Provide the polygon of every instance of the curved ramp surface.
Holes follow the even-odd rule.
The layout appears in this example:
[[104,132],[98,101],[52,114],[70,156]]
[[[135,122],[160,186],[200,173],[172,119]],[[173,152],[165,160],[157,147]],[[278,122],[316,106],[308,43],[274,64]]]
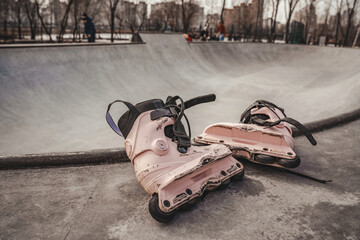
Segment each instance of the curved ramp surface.
[[[145,45],[80,46],[64,47],[0,49],[0,155],[62,151],[78,151],[122,146],[122,139],[112,132],[105,120],[105,113],[108,103],[116,99],[126,100],[135,103],[152,98],[165,98],[169,95],[180,95],[185,100],[202,94],[217,93],[217,102],[200,105],[187,111],[193,134],[198,134],[209,124],[222,121],[237,122],[242,111],[250,104],[258,99],[265,99],[273,102],[284,108],[289,116],[303,122],[307,122],[333,116],[359,107],[360,97],[360,50],[292,45],[217,42],[187,44],[181,35],[156,35],[144,34]],[[125,106],[119,106],[112,111],[116,119],[125,110]]]

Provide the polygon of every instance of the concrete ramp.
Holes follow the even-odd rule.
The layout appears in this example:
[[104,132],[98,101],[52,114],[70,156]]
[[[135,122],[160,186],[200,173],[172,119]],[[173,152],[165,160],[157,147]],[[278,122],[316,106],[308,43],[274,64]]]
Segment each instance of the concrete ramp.
[[[184,100],[203,94],[214,93],[218,96],[216,102],[197,106],[186,111],[190,121],[193,135],[199,133],[209,124],[221,121],[238,122],[242,111],[255,100],[262,99],[272,101],[285,109],[288,115],[302,122],[317,120],[349,111],[359,107],[360,97],[360,51],[351,49],[274,44],[232,43],[221,42],[187,44],[181,35],[153,35],[147,34],[142,36],[147,44],[133,45],[126,45],[17,48],[0,48],[0,155],[65,151],[78,151],[122,146],[122,139],[112,132],[105,120],[105,113],[108,103],[117,99],[125,100],[135,103],[152,98],[165,98],[169,95],[180,95]],[[112,111],[116,119],[126,108],[120,105]]]

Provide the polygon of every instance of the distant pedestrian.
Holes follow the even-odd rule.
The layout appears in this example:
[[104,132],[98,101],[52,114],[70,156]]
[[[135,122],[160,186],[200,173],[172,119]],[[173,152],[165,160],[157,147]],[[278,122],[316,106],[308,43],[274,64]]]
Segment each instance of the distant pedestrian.
[[192,42],[192,37],[188,34],[184,34],[184,38],[186,39],[188,43]]
[[200,37],[201,41],[207,41],[208,37],[209,32],[208,34],[209,25],[208,20],[205,24],[205,26],[203,30],[201,31],[200,35],[201,35]]
[[224,24],[223,24],[220,20],[216,29],[216,33],[217,33],[219,37],[219,41],[224,41],[225,36],[226,32]]
[[92,19],[88,17],[86,13],[83,13],[82,18],[83,23],[84,23],[85,32],[86,36],[87,34],[88,42],[95,42],[95,34],[96,32],[94,24],[92,21]]

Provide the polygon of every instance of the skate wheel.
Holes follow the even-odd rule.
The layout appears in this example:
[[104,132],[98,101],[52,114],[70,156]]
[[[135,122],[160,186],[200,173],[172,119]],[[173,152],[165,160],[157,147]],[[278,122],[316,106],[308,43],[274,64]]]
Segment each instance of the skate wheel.
[[218,186],[218,189],[224,189],[230,184],[231,180],[229,179],[225,180],[225,181],[221,183],[222,184]]
[[239,181],[243,179],[245,172],[244,168],[243,171],[231,177],[231,180],[234,181]]
[[279,165],[286,168],[295,168],[299,166],[301,161],[299,157],[297,155],[296,158],[291,160],[289,159],[279,159],[278,162]]
[[273,163],[276,159],[275,157],[267,155],[259,154],[258,154],[254,156],[254,160],[260,163],[267,164]]
[[160,222],[166,223],[170,222],[173,218],[175,216],[176,212],[174,211],[167,213],[162,211],[159,207],[159,202],[158,195],[156,192],[152,197],[149,202],[149,211],[152,217],[156,220]]

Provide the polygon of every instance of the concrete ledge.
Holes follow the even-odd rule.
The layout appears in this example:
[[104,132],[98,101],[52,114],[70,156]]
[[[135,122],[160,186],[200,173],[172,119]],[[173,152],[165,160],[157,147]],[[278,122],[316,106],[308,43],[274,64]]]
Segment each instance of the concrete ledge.
[[[58,153],[34,154],[29,154],[14,156],[0,156],[0,169],[12,169],[33,168],[63,166],[89,165],[125,162],[129,161],[129,160],[123,147],[118,149],[107,149],[87,151],[78,152]],[[360,108],[353,111],[322,120],[312,122],[304,124],[312,133],[322,131],[342,125],[349,123],[356,120],[360,119]],[[293,136],[296,137],[303,135],[297,129],[293,129]]]
[[13,156],[0,156],[0,169],[12,169],[33,168],[63,166],[87,165],[100,164],[105,164],[129,161],[125,151],[122,147],[118,149],[110,149],[94,150],[90,151],[57,153],[35,154],[29,154]]
[[[336,116],[325,119],[304,124],[304,125],[309,131],[313,133],[322,131],[342,125],[349,123],[356,120],[360,119],[360,108],[353,111],[346,113],[341,114]],[[293,129],[293,136],[296,137],[303,135],[298,129],[294,128]]]
[[63,47],[82,47],[107,46],[113,46],[132,45],[142,45],[146,44],[145,42],[141,43],[132,43],[128,42],[118,43],[110,43],[112,42],[107,43],[103,42],[93,43],[84,42],[82,43],[44,43],[24,44],[0,44],[0,49],[5,49],[32,48],[42,48]]

